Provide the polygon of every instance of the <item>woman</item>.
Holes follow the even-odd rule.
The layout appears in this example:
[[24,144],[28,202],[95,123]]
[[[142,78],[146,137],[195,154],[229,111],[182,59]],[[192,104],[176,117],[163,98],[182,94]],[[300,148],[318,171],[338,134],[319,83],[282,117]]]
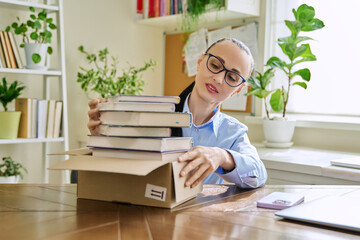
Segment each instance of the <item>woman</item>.
[[[257,153],[255,148],[251,145],[247,136],[247,127],[235,119],[220,112],[219,107],[223,101],[240,92],[245,85],[245,81],[250,75],[253,69],[254,61],[249,49],[241,42],[235,39],[221,39],[210,46],[205,53],[201,55],[197,62],[197,74],[194,82],[180,95],[181,101],[177,106],[177,111],[192,113],[193,117],[193,124],[191,128],[184,128],[177,134],[186,137],[193,137],[194,147],[179,157],[178,162],[188,162],[179,174],[184,177],[193,170],[193,175],[185,182],[185,186],[194,187],[201,182],[209,184],[221,183],[222,179],[233,183],[242,188],[255,188],[265,184],[267,177],[266,170]],[[97,104],[105,99],[94,99],[89,102],[90,107],[88,128],[92,134],[96,134],[96,127],[100,124]]]

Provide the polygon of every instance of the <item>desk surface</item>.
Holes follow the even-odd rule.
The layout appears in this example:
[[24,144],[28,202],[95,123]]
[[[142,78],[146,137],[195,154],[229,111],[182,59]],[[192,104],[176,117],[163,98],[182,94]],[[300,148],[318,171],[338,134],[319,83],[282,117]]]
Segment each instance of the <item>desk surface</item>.
[[219,185],[205,185],[204,190],[197,198],[190,201],[173,210],[80,199],[76,198],[76,185],[0,185],[0,239],[115,239],[241,239],[356,239],[360,237],[353,232],[284,220],[274,215],[275,210],[256,208],[256,201],[274,191],[291,192],[302,192],[305,196],[305,202],[330,194],[344,194],[360,198],[360,186],[335,186],[269,185],[258,189],[246,191],[240,190],[233,186]]

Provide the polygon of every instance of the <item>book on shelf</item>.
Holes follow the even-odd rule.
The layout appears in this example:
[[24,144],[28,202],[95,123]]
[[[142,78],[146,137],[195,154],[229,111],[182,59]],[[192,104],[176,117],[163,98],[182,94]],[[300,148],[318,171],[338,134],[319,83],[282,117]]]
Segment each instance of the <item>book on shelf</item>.
[[38,103],[38,126],[37,130],[38,132],[37,134],[38,138],[45,138],[46,136],[47,116],[48,118],[47,110],[48,112],[48,101],[46,100],[39,100]]
[[46,134],[46,138],[53,138],[54,128],[55,110],[56,104],[56,100],[49,100],[48,107],[47,127]]
[[4,52],[1,41],[1,36],[0,39],[0,60],[2,64],[1,64],[2,66],[0,67],[5,68],[8,66],[6,64]]
[[189,150],[192,146],[192,137],[180,137],[176,138],[172,137],[168,138],[151,138],[129,137],[117,137],[111,136],[93,135],[89,135],[88,147],[93,147],[114,149],[131,150],[153,151],[156,152],[179,151],[185,151]]
[[148,112],[126,111],[100,111],[100,119],[103,124],[116,125],[128,126],[159,127],[190,127],[192,123],[192,116],[190,113],[170,112]]
[[37,133],[38,135],[38,99],[34,98],[32,98],[32,102],[31,117],[31,138],[36,138],[38,137]]
[[103,124],[98,126],[98,128],[99,134],[103,135],[112,136],[135,137],[170,137],[171,135],[171,128],[161,127],[131,127],[123,126],[109,125]]
[[107,98],[109,102],[129,101],[130,102],[150,102],[157,103],[155,102],[166,103],[173,103],[177,104],[180,102],[180,98],[177,96],[159,96],[141,95],[120,95],[116,96]]
[[175,110],[175,104],[173,103],[163,103],[155,102],[157,103],[149,102],[134,102],[123,101],[119,102],[109,102],[99,103],[99,109],[102,110],[111,110],[132,111],[145,111],[164,112],[174,112]]
[[11,68],[16,69],[17,67],[14,54],[12,46],[10,42],[9,33],[7,32],[3,32],[5,40],[5,42],[9,58],[10,62],[10,64]]
[[6,44],[5,41],[4,31],[0,31],[0,38],[3,51],[5,58],[5,65],[4,63],[5,68],[11,68],[10,60],[9,57]]
[[8,32],[9,37],[10,41],[13,51],[15,59],[16,64],[18,68],[22,69],[23,67],[23,66],[19,52],[18,48],[18,44],[17,46],[16,41],[13,33],[12,32]]
[[18,135],[19,138],[31,138],[32,136],[32,125],[31,121],[32,117],[32,99],[30,98],[17,98],[15,101],[15,111],[20,111],[21,113]]
[[60,137],[61,122],[62,112],[63,102],[61,101],[56,101],[55,109],[54,126],[54,130],[53,137],[56,138]]
[[97,148],[93,148],[92,151],[92,156],[98,157],[115,158],[125,159],[144,160],[151,160],[168,162],[177,161],[178,157],[185,153],[187,151],[181,151],[159,152],[143,151],[125,150],[109,149]]

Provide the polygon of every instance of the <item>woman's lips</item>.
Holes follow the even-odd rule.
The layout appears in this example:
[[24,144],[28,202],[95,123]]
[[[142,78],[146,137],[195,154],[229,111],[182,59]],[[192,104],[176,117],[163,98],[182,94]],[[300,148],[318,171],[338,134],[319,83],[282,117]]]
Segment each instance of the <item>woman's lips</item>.
[[206,86],[207,90],[211,93],[218,93],[218,91],[215,86],[214,86],[211,84],[207,83]]

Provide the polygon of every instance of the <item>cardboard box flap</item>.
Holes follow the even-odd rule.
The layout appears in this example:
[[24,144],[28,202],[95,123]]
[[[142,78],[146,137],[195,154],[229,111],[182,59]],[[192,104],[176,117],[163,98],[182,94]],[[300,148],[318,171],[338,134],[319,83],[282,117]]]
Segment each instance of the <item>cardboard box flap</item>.
[[173,174],[174,183],[175,189],[175,194],[176,202],[182,202],[192,198],[202,191],[202,183],[198,184],[195,188],[185,187],[185,182],[192,174],[192,172],[186,176],[184,177],[180,177],[180,172],[183,167],[188,163],[184,162],[180,163],[178,162],[172,162]]
[[75,155],[73,156],[78,155],[92,155],[92,150],[89,148],[78,148],[80,149],[75,149],[63,152],[53,153],[47,154],[50,155]]
[[144,176],[163,165],[168,163],[165,161],[159,161],[124,159],[108,158],[104,158],[82,155],[80,156],[72,156],[67,160],[50,167],[49,169],[54,170],[71,170],[94,171],[99,172],[120,173],[127,174]]

